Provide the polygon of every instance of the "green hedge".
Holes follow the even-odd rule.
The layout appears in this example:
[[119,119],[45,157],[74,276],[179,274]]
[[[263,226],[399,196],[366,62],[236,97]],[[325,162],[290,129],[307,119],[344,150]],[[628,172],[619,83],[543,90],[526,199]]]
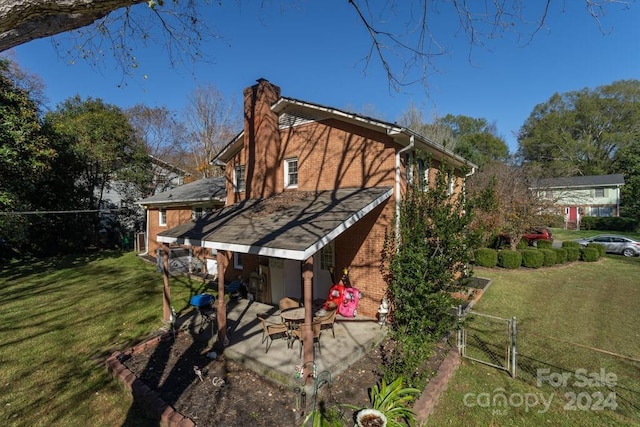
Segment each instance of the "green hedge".
[[507,250],[506,249],[498,251],[498,266],[509,269],[515,269],[521,266],[522,259],[522,255],[517,251]]
[[586,246],[589,247],[591,247],[596,249],[598,251],[599,257],[599,258],[605,256],[606,252],[606,246],[602,244],[598,243],[590,243]]
[[498,253],[495,249],[485,248],[480,248],[475,250],[475,264],[479,266],[491,268],[496,267],[498,262]]
[[528,240],[524,238],[522,238],[518,243],[516,246],[516,249],[520,249],[520,250],[528,248],[529,246]]
[[522,251],[521,250],[522,260],[522,266],[529,268],[539,268],[543,266],[544,262],[544,254],[540,251],[536,249],[527,249]]
[[567,262],[567,249],[565,248],[552,248],[556,255],[556,263],[559,264],[563,264]]
[[625,232],[635,231],[640,225],[636,219],[621,217],[592,217],[586,216],[581,219],[581,223],[580,225],[581,229],[592,230],[616,231]]
[[598,249],[591,247],[580,248],[580,258],[582,261],[589,262],[594,262],[598,260],[599,256],[599,254]]
[[581,248],[579,244],[577,246],[568,246],[563,248],[567,251],[567,261],[570,262],[574,262],[580,259],[580,252]]
[[556,255],[554,251],[550,249],[537,249],[543,254],[544,258],[544,261],[543,265],[546,266],[552,266],[556,264]]
[[562,243],[562,247],[565,248],[578,248],[578,250],[581,246],[580,243],[573,241],[563,241]]
[[552,241],[548,240],[537,240],[536,245],[537,248],[540,249],[551,249],[552,247]]

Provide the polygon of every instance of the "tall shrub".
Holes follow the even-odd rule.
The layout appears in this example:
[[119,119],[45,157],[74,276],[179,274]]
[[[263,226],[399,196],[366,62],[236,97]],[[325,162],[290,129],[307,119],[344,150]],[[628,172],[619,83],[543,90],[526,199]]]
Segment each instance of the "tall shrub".
[[399,236],[392,231],[386,236],[381,267],[388,285],[388,294],[391,304],[391,332],[397,343],[392,362],[393,370],[385,373],[386,378],[393,379],[402,376],[412,385],[418,386],[424,384],[424,378],[416,377],[416,372],[420,371],[417,365],[424,361],[424,353],[416,359],[404,357],[426,347],[428,342],[440,338],[452,327],[455,320],[451,314],[450,308],[454,302],[451,293],[458,283],[464,283],[470,275],[468,265],[471,258],[471,251],[466,238],[466,231],[471,218],[471,211],[463,197],[449,194],[449,184],[452,171],[445,169],[437,173],[429,191],[423,191],[425,182],[416,176],[408,187],[400,206],[400,216],[396,220]]

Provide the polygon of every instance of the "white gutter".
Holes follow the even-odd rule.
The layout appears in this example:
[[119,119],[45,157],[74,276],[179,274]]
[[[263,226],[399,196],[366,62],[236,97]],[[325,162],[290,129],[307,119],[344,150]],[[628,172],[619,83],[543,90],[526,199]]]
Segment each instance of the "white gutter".
[[401,154],[409,150],[414,148],[415,142],[414,135],[410,135],[410,144],[400,150],[396,153],[395,164],[396,168],[395,179],[396,192],[395,201],[396,225],[396,247],[398,247],[400,236],[400,214],[401,192]]
[[470,172],[466,174],[465,175],[465,179],[463,183],[463,200],[467,201],[466,200],[466,182],[467,178],[471,176],[475,173],[476,169],[475,165],[474,167],[473,165],[472,168]]
[[143,255],[148,255],[149,253],[149,224],[150,220],[149,215],[149,211],[145,206],[146,218],[146,224],[145,229],[146,227],[145,238],[145,251]]

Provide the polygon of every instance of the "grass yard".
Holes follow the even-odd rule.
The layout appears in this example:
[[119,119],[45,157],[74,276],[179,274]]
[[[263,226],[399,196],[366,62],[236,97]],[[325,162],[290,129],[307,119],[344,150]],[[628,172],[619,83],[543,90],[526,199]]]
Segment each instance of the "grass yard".
[[[112,351],[125,349],[140,341],[162,326],[162,276],[155,271],[155,266],[145,263],[133,254],[113,251],[89,255],[11,264],[0,267],[0,326],[3,332],[0,347],[0,418],[4,426],[130,426],[139,425],[130,394],[106,373],[103,362]],[[190,296],[200,292],[203,286],[200,282],[181,277],[172,279],[172,303],[177,311],[187,308]]]
[[601,234],[614,234],[621,235],[638,240],[640,240],[640,233],[627,232],[623,232],[594,230],[566,230],[559,228],[553,228],[552,231],[554,240],[558,241],[573,240],[583,238],[590,237]]
[[[595,263],[576,262],[568,265],[532,270],[476,269],[475,275],[492,279],[492,284],[474,309],[479,312],[506,318],[516,317],[518,322],[518,378],[512,379],[507,372],[472,361],[463,360],[429,422],[429,426],[461,425],[470,426],[510,426],[535,425],[568,426],[640,425],[640,311],[637,306],[640,301],[640,259],[609,255]],[[604,378],[611,384],[610,388],[594,380]],[[484,320],[477,315],[471,322],[470,327]],[[559,379],[562,374],[567,376],[566,385]],[[543,385],[537,385],[539,372]],[[505,405],[501,395],[509,399]],[[546,411],[544,402],[550,402]],[[615,402],[617,409],[611,410]]]

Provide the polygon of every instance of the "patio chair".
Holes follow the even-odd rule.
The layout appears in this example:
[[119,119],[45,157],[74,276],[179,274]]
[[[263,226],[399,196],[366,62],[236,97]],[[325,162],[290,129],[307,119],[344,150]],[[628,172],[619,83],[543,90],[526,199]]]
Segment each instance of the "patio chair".
[[263,332],[262,339],[262,343],[266,343],[265,353],[267,353],[274,339],[287,338],[287,347],[289,347],[289,330],[287,325],[283,322],[273,322],[268,320],[268,315],[263,313],[256,316],[262,324]]
[[337,313],[337,304],[333,302],[328,302],[325,314],[315,317],[314,320],[320,321],[321,326],[321,330],[331,329],[333,338],[335,339],[334,325]]
[[[300,357],[302,357],[303,343],[303,330],[307,324],[301,323],[299,326],[299,328],[290,330],[291,340],[291,348],[293,348],[293,341],[298,340],[300,344]],[[317,345],[318,353],[321,353],[320,345],[321,329],[321,324],[319,320],[318,321],[314,320],[311,324],[313,335],[313,340],[314,350]]]
[[285,297],[279,300],[279,308],[281,311],[284,310],[291,308],[295,308],[300,307],[300,303],[296,300],[292,298],[288,297]]

